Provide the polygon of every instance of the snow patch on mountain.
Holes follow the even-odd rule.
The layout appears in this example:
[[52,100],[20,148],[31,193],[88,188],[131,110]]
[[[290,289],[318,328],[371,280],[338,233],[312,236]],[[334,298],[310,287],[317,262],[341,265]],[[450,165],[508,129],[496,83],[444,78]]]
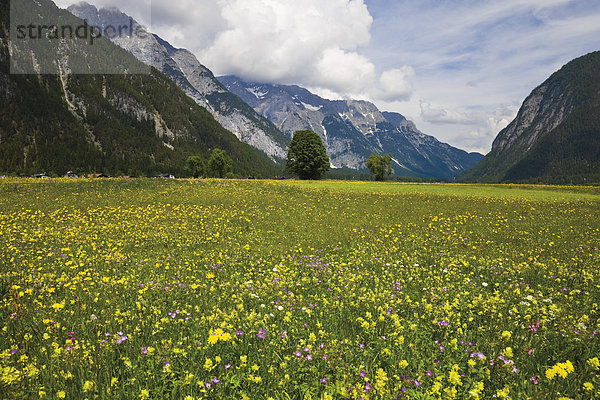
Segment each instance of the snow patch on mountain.
[[305,109],[312,111],[320,111],[323,107],[322,105],[317,107],[317,106],[312,105],[304,102],[300,102]]
[[263,91],[259,88],[258,87],[254,87],[252,88],[246,88],[246,90],[260,100],[264,99],[264,97],[270,92],[268,91]]

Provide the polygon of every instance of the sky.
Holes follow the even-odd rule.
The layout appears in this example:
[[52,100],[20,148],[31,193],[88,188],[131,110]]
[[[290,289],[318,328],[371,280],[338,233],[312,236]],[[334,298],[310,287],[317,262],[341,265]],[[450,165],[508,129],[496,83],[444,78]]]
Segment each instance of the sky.
[[[87,0],[97,6],[114,6],[131,15],[176,47],[186,48],[217,75],[235,74],[249,81],[300,85],[328,99],[362,99],[372,101],[383,111],[399,112],[416,123],[421,131],[467,151],[489,152],[496,135],[512,121],[529,93],[570,60],[600,49],[600,0],[250,0]],[[65,7],[78,1],[56,0],[57,5]]]

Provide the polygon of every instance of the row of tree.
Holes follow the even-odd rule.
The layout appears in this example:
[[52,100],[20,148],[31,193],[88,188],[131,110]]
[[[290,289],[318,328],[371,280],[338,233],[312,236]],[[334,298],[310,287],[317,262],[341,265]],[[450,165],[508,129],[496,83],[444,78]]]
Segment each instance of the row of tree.
[[[286,163],[286,170],[304,180],[319,180],[331,168],[330,159],[326,152],[326,149],[319,135],[309,130],[303,130],[301,131],[296,131],[289,146]],[[391,165],[392,156],[388,154],[383,155],[373,154],[367,159],[367,166],[377,181],[383,181],[393,172]]]
[[203,157],[197,155],[188,157],[186,161],[186,169],[191,176],[195,178],[208,176],[220,178],[227,178],[232,176],[233,172],[233,161],[224,150],[218,149],[214,149],[211,154],[207,163]]

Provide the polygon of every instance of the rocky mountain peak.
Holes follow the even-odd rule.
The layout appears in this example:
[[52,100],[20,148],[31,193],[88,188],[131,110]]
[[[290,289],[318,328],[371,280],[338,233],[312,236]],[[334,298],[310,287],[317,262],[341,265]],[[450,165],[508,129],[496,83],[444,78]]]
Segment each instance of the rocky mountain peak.
[[258,112],[269,119],[290,138],[296,130],[311,129],[322,137],[334,166],[365,170],[366,159],[373,153],[392,153],[396,174],[433,178],[431,177],[451,179],[462,171],[473,166],[483,156],[476,154],[470,154],[442,143],[418,131],[415,125],[399,113],[382,113],[373,103],[362,100],[339,100],[333,101],[322,98],[301,87],[248,82],[236,76],[219,77],[221,83],[253,107]]

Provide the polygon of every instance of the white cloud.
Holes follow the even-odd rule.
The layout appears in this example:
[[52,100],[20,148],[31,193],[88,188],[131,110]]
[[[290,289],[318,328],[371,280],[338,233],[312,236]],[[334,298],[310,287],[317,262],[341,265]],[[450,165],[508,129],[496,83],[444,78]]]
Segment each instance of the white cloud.
[[495,137],[498,133],[509,125],[515,118],[519,110],[519,107],[515,105],[511,106],[505,106],[501,105],[503,106],[498,107],[493,114],[487,116],[487,122],[488,132],[492,134]]
[[385,71],[379,78],[379,87],[374,91],[373,96],[375,99],[388,102],[391,101],[409,100],[412,95],[414,90],[412,80],[415,76],[415,71],[413,67],[409,66],[403,66],[402,68],[389,70]]
[[227,22],[221,17],[221,6],[219,1],[211,0],[152,0],[152,31],[157,33],[164,39],[176,46],[185,48],[195,52],[212,45],[218,34],[227,28]]
[[362,92],[371,84],[375,81],[376,75],[374,64],[366,57],[354,52],[346,52],[338,48],[330,48],[324,50],[320,58],[316,63],[312,77],[313,83],[330,89],[339,93],[357,94]]
[[427,126],[426,132],[432,133],[441,127],[449,127],[445,134],[438,134],[439,138],[451,144],[468,151],[485,154],[489,152],[493,141],[500,131],[509,125],[515,118],[519,109],[518,105],[505,106],[501,105],[490,111],[483,109],[464,111],[451,110],[438,106],[433,106],[425,101],[421,101],[420,127]]
[[359,46],[367,45],[370,40],[370,29],[373,20],[363,0],[329,0],[325,2],[318,0],[221,0],[221,18],[226,21],[227,28],[218,34],[212,45],[200,51],[203,61],[218,74],[236,74],[249,79],[288,83],[302,83],[306,85],[324,85],[335,91],[341,88],[360,89],[361,80],[374,80],[374,66],[369,60],[355,51]]
[[420,101],[421,113],[421,117],[427,122],[435,124],[470,124],[474,122],[470,117],[463,113],[455,111],[439,106],[434,106],[427,102],[422,100]]

